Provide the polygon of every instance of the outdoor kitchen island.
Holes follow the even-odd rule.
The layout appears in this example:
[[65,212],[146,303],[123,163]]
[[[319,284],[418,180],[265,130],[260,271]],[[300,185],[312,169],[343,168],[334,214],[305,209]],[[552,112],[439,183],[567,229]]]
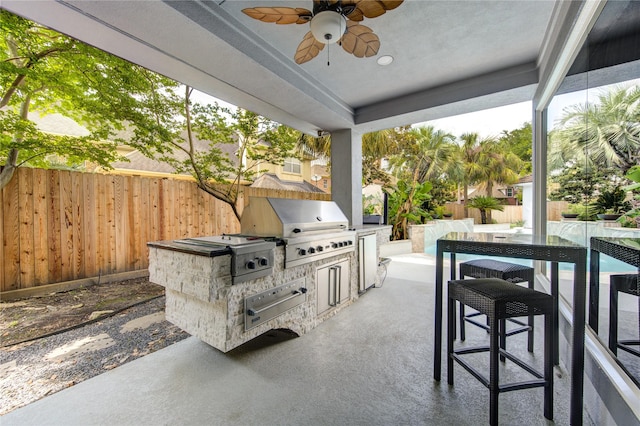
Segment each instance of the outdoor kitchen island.
[[[243,216],[241,235],[192,238],[148,243],[150,281],[166,287],[166,319],[196,337],[221,351],[226,352],[272,329],[289,329],[300,336],[353,303],[370,288],[381,282],[385,266],[379,262],[379,246],[389,241],[390,226],[373,226],[350,231],[346,228],[346,218],[333,202],[277,199],[252,199]],[[252,205],[260,208],[259,220],[248,210]],[[366,244],[369,269],[363,269]],[[273,232],[274,219],[284,230]],[[270,226],[259,224],[266,219]],[[288,233],[287,228],[296,230]]]

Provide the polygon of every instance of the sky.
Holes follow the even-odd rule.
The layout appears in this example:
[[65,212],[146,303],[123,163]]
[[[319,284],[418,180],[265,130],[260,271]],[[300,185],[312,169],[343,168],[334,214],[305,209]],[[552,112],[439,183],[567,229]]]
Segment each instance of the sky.
[[531,102],[530,101],[464,114],[449,117],[415,124],[414,127],[423,126],[432,126],[438,130],[442,130],[452,134],[457,137],[465,133],[478,133],[481,139],[501,135],[503,131],[510,131],[521,127],[526,122],[530,122],[532,117]]

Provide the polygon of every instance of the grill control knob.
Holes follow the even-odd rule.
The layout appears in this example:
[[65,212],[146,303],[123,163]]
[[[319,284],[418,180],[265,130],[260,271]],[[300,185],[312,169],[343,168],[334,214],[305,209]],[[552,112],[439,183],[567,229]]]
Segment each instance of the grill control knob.
[[316,249],[314,247],[310,247],[308,250],[308,253],[311,254],[315,253]]
[[338,244],[334,242],[332,242],[331,245],[331,247],[335,249],[336,248],[338,247]]
[[246,263],[246,267],[249,269],[256,269],[256,265],[255,261],[251,260],[250,260]]
[[262,266],[268,266],[269,262],[267,258],[265,257],[261,257],[259,260],[259,265]]
[[348,240],[347,243],[349,245],[353,245],[353,241],[352,240]]
[[343,247],[344,245],[344,241],[343,243],[342,241],[338,243],[338,247]]
[[303,294],[307,293],[307,289],[304,287],[300,287],[298,291]]
[[317,246],[316,250],[319,252],[322,252],[323,251],[323,247],[321,246]]
[[299,249],[299,252],[297,253],[301,256],[307,255],[306,254],[306,250],[304,249]]

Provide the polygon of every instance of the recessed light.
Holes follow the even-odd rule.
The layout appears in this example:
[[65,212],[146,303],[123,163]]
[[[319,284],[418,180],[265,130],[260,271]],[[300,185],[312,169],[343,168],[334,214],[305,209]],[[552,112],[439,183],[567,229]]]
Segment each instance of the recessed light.
[[384,66],[388,65],[392,63],[394,59],[392,56],[388,55],[382,55],[384,56],[380,56],[377,60],[377,63],[382,66]]

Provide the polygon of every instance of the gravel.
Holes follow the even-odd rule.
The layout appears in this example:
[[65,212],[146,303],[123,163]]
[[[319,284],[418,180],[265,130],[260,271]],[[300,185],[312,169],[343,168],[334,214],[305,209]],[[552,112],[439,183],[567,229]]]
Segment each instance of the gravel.
[[184,339],[190,335],[164,320],[165,297],[160,297],[120,312],[115,315],[73,330],[37,340],[0,349],[0,415],[4,414],[51,394],[90,378]]

